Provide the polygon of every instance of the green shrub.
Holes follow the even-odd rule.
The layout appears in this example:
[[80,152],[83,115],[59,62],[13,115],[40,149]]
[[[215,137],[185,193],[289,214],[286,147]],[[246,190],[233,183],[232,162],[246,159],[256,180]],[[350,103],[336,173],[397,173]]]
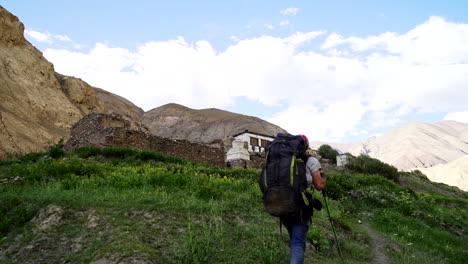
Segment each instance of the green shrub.
[[337,162],[336,160],[336,156],[339,155],[339,152],[331,147],[330,145],[324,144],[325,145],[321,145],[318,150],[319,155],[323,158],[332,160],[335,164]]
[[338,200],[343,197],[344,193],[344,191],[343,187],[336,182],[332,180],[328,179],[324,191],[327,197],[332,198],[330,199]]
[[52,158],[57,159],[65,156],[65,151],[59,146],[54,146],[52,147],[51,147],[48,153],[48,155]]
[[213,199],[217,199],[221,198],[223,193],[221,191],[218,186],[214,184],[211,182],[201,182],[198,187],[198,189],[196,192],[197,197],[201,199],[208,200]]
[[105,148],[101,150],[102,155],[108,158],[115,158],[122,159],[130,157],[135,157],[137,153],[137,151],[132,149],[127,148],[109,147],[110,148]]
[[378,174],[397,183],[399,176],[398,170],[396,168],[377,159],[369,157],[370,156],[362,154],[357,157],[350,156],[350,159],[346,167],[348,169],[355,172],[367,174]]
[[309,242],[314,246],[316,250],[320,252],[321,251],[330,249],[330,243],[326,237],[323,230],[320,227],[312,225],[309,231],[308,231],[306,239]]
[[327,173],[328,178],[327,180],[327,184],[331,181],[335,182],[339,185],[345,190],[352,190],[356,188],[358,184],[358,180],[356,176],[351,174],[343,174]]
[[21,164],[15,164],[11,166],[11,170],[8,174],[9,177],[24,177],[27,182],[46,182],[65,179],[71,175],[82,176],[101,175],[105,171],[106,167],[96,163],[84,162],[78,159],[71,159],[63,161],[49,160],[41,160],[35,163]]
[[39,209],[40,205],[36,203],[32,203],[31,201],[25,201],[24,198],[16,196],[7,196],[0,199],[0,237],[6,236],[8,232],[17,227],[21,227],[30,221]]
[[161,153],[145,150],[138,152],[139,153],[135,157],[143,161],[147,161],[151,160],[155,161],[166,162],[180,164],[188,163],[186,161],[172,156]]
[[20,158],[21,162],[28,163],[28,162],[33,163],[31,162],[36,162],[42,157],[46,155],[43,153],[28,153],[24,155],[24,156]]
[[212,166],[207,165],[205,166],[200,166],[195,169],[199,174],[214,175],[219,175],[221,178],[225,176],[228,178],[241,179],[245,179],[249,180],[253,182],[258,182],[258,181],[260,177],[260,172],[257,170],[253,169],[233,168],[229,169],[225,168],[220,168]]
[[89,176],[94,175],[100,175],[102,171],[102,167],[97,164],[93,163],[86,163],[81,161],[77,159],[71,159],[66,162],[62,163],[54,162],[48,163],[44,168],[47,174],[48,175],[53,177],[57,179],[61,178],[65,178],[66,175]]
[[65,151],[63,150],[64,142],[64,138],[62,137],[57,144],[50,147],[48,153],[48,155],[52,158],[57,159],[65,156]]
[[94,147],[88,146],[84,146],[86,147],[82,147],[74,151],[80,158],[87,158],[95,156],[101,155],[101,149]]

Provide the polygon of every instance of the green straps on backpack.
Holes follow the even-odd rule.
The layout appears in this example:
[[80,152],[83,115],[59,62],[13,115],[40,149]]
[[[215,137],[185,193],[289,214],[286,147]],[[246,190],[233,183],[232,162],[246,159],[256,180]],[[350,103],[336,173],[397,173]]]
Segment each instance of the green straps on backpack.
[[290,166],[290,185],[293,186],[294,184],[294,179],[296,164],[296,155],[293,155],[292,158]]
[[[265,166],[264,175],[264,182],[265,188],[268,187],[267,180],[267,171]],[[266,154],[265,160],[265,164],[267,164],[268,160],[269,151],[267,151]]]
[[306,194],[306,193],[310,193],[312,196],[313,192],[313,191],[309,189],[304,190],[301,194],[305,205],[306,204],[308,207],[310,203],[310,202],[307,197]]
[[306,196],[305,193],[306,191],[302,192],[301,194],[305,205],[309,206],[309,201]]

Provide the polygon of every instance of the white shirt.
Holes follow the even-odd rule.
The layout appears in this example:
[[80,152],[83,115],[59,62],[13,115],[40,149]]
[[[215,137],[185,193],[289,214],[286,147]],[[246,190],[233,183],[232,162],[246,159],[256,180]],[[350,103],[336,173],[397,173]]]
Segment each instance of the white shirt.
[[312,173],[321,169],[321,165],[318,160],[314,157],[309,157],[306,164],[306,175],[308,186],[310,189],[312,186],[313,181],[312,177]]

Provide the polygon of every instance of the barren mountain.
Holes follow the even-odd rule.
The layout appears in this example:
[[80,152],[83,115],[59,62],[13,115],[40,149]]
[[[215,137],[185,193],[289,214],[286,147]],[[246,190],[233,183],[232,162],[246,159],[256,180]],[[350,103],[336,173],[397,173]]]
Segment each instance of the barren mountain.
[[193,142],[212,143],[246,130],[257,133],[271,135],[275,135],[278,133],[285,133],[285,130],[275,125],[258,118],[234,113],[213,108],[197,110],[176,104],[167,104],[144,113],[143,117],[144,123],[148,126],[152,133],[159,136],[177,139],[185,139]]
[[430,168],[420,168],[419,170],[428,177],[431,181],[444,183],[449,185],[456,186],[465,191],[468,191],[468,154],[449,163],[445,164],[440,164]]
[[412,122],[400,127],[394,128],[385,134],[367,139],[364,143],[357,144],[347,150],[349,152],[354,155],[358,155],[364,153],[387,163],[391,164],[401,170],[406,170],[414,168],[425,168],[447,163],[468,154],[468,124],[452,121],[441,121],[432,124],[428,124],[420,122]]
[[[44,150],[50,145],[58,142],[59,138],[68,136],[72,125],[82,118],[86,114],[92,112],[108,113],[112,111],[120,113],[138,121],[137,117],[143,115],[133,104],[110,93],[96,89],[79,79],[62,75],[55,72],[53,65],[44,58],[41,52],[28,42],[24,37],[24,26],[16,17],[0,6],[0,158],[8,153],[24,153]],[[115,103],[120,101],[120,105]]]
[[18,21],[17,17],[0,7],[0,121],[0,149],[4,152],[26,152],[42,150],[46,144],[55,142],[61,137],[66,135],[72,124],[79,120],[83,112],[73,104],[62,90],[60,85],[55,76],[53,65],[43,58],[42,53],[25,40],[23,35],[24,25]]

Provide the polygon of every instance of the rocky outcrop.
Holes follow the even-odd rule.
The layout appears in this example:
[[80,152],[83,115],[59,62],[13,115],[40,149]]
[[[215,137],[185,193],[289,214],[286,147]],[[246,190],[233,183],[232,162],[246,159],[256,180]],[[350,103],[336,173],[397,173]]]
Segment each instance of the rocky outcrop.
[[167,104],[147,112],[143,116],[144,123],[148,126],[152,133],[159,136],[177,139],[185,139],[194,142],[211,143],[219,141],[246,130],[260,134],[275,135],[278,133],[287,133],[284,129],[256,117],[243,115],[217,109],[213,108],[197,110],[176,104]]
[[224,166],[224,150],[221,148],[216,148],[197,143],[193,143],[185,140],[174,140],[157,136],[137,130],[132,130],[130,122],[124,119],[118,114],[102,114],[92,113],[87,115],[73,126],[69,141],[64,145],[65,150],[70,151],[84,146],[105,147],[119,147],[143,149],[150,150],[170,155],[179,158],[212,165],[222,167]]
[[44,150],[47,144],[56,143],[60,137],[66,136],[72,125],[82,117],[80,110],[76,108],[62,91],[60,85],[55,76],[53,65],[44,58],[41,52],[24,39],[23,35],[24,27],[17,17],[0,7],[0,143],[0,155],[9,152],[17,152],[21,153]]
[[92,112],[107,112],[108,110],[107,105],[101,100],[97,96],[96,89],[91,86],[85,82],[78,78],[66,76],[55,72],[55,76],[59,83],[61,89],[75,107],[78,108],[83,115]]
[[40,52],[24,38],[24,26],[16,17],[0,6],[0,160],[8,153],[23,153],[43,151],[49,146],[56,143],[63,137],[68,137],[72,126],[85,115],[91,112],[109,113],[116,112],[133,121],[131,126],[144,132],[149,130],[140,123],[143,111],[124,99],[105,91],[92,87],[80,79],[66,76],[56,73],[52,64],[46,60]]
[[23,34],[24,30],[24,25],[19,21],[17,17],[7,11],[0,5],[0,43],[1,43],[7,46],[12,46],[25,44],[26,41]]

